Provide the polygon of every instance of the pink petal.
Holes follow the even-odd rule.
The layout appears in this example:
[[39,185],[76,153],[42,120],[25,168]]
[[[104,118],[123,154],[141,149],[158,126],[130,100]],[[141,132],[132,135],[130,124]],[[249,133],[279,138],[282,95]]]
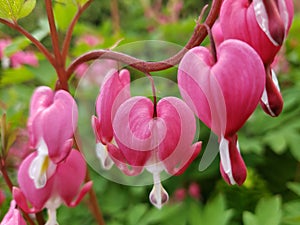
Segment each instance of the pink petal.
[[[125,175],[130,176],[134,176],[138,175],[143,171],[144,167],[144,162],[141,166],[137,166],[129,164],[127,160],[120,149],[114,145],[109,143],[107,146],[107,149],[111,158],[115,164]],[[133,164],[138,164],[136,163],[135,163]]]
[[[53,176],[48,179],[46,185],[42,188],[37,189],[33,181],[29,176],[29,168],[32,161],[36,156],[37,154],[36,152],[31,154],[24,160],[20,166],[18,173],[18,181],[20,188],[21,192],[23,193],[25,198],[29,201],[35,210],[41,210],[44,206],[48,199],[51,197],[53,185]],[[15,199],[18,203],[24,210],[28,210],[28,206],[26,209],[25,204],[26,204],[23,197],[20,194],[16,195],[20,197]]]
[[55,190],[64,201],[67,205],[70,205],[75,197],[78,195],[80,187],[84,180],[86,173],[86,163],[82,155],[79,151],[73,149],[70,153],[66,160],[58,165],[55,176]]
[[235,1],[237,0],[225,0],[222,5],[220,15],[220,21],[225,39],[238,39],[246,42],[256,50],[262,59],[265,64],[271,64],[280,47],[273,44],[263,30],[262,30],[257,22],[254,8],[254,4],[249,4],[247,0]]
[[98,117],[100,126],[96,131],[101,140],[103,144],[106,144],[112,140],[113,136],[112,121],[114,117],[115,113],[117,109],[124,101],[130,97],[130,91],[129,87],[130,79],[130,75],[128,70],[122,70],[119,72],[114,69],[112,69],[106,77],[104,81],[100,90],[100,93],[97,99],[96,104],[96,110]]
[[[222,90],[226,107],[226,120],[227,122],[225,136],[234,133],[242,127],[245,122],[255,109],[262,94],[265,84],[265,74],[262,62],[256,52],[248,45],[243,42],[235,40],[228,40],[223,42],[218,49],[218,61],[212,69],[212,74],[214,74]],[[231,66],[234,61],[234,66]],[[223,68],[227,65],[226,69]]]
[[150,99],[143,97],[133,97],[124,102],[119,108],[115,116],[113,123],[114,134],[115,140],[127,161],[130,165],[137,166],[143,166],[150,157],[150,151],[158,147],[164,138],[166,134],[166,129],[165,125],[163,121],[159,119],[153,121],[153,112],[154,106]]
[[255,109],[262,93],[265,83],[265,77],[264,67],[257,53],[248,45],[243,42],[236,40],[226,40],[217,48],[218,60],[213,66],[210,53],[204,47],[197,47],[189,51],[184,57],[179,65],[178,82],[182,96],[190,107],[195,110],[197,116],[219,136],[222,134],[229,135],[235,133],[245,122]]
[[260,102],[263,109],[266,113],[274,117],[279,115],[281,112],[283,108],[283,99],[281,94],[280,91],[277,78],[275,73],[269,67],[267,68],[266,69],[266,85]]
[[86,183],[85,183],[83,187],[81,189],[78,195],[75,200],[74,200],[70,203],[67,205],[70,207],[76,207],[81,201],[84,196],[91,190],[93,183],[94,182],[90,181]]
[[33,124],[33,121],[41,115],[39,114],[53,103],[53,98],[54,94],[52,90],[48,87],[44,86],[41,86],[35,90],[31,98],[30,105],[30,109],[28,122],[27,124],[28,130],[30,134],[30,143],[32,148],[36,148],[38,144],[40,138],[42,134],[41,127],[42,126],[34,126],[37,124]]
[[212,33],[215,43],[216,46],[218,46],[224,41],[224,37],[221,25],[219,20],[217,20],[214,24],[212,28]]
[[26,225],[26,223],[21,214],[19,210],[17,209],[16,208],[16,202],[13,200],[12,199],[9,210],[5,216],[0,224],[1,225]]
[[163,120],[166,125],[167,129],[165,139],[159,146],[158,154],[158,158],[163,162],[166,168],[169,173],[174,174],[182,173],[198,154],[201,148],[201,144],[197,145],[197,147],[191,147],[196,131],[196,123],[194,115],[190,108],[181,100],[177,98],[173,97],[167,97],[160,100],[157,105],[157,117]]
[[[240,154],[238,147],[237,139],[237,135],[235,135],[232,137],[227,138],[227,141],[228,145],[227,147],[223,149],[220,147],[221,160],[220,165],[220,170],[223,177],[225,181],[229,184],[235,184],[242,185],[244,182],[246,178],[247,174],[247,170],[244,162]],[[224,153],[230,156],[226,159],[227,158],[222,158],[223,152],[221,151],[228,151],[228,153]]]
[[64,149],[64,147],[69,146],[70,148],[71,144],[65,143],[71,139],[76,128],[77,124],[78,117],[78,113],[77,106],[74,100],[70,94],[62,90],[55,93],[53,104],[49,107],[43,111],[40,121],[36,121],[37,125],[42,126],[43,131],[43,137],[48,147],[49,156],[53,162],[57,163],[64,159],[68,153],[72,149]]

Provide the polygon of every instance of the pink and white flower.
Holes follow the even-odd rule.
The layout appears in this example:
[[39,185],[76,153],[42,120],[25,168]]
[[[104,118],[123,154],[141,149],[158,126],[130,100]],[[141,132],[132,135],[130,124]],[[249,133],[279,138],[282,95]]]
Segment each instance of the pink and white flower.
[[[18,181],[20,188],[13,187],[13,197],[20,207],[27,213],[36,213],[47,207],[48,211],[48,221],[45,225],[57,225],[56,216],[56,210],[62,203],[70,207],[74,207],[79,204],[79,203],[92,186],[92,182],[88,182],[82,188],[81,186],[84,181],[86,173],[86,164],[82,155],[79,151],[72,149],[65,160],[59,164],[57,166],[51,177],[47,181],[43,187],[36,187],[35,183],[30,176],[29,171],[33,161],[39,156],[37,152],[30,154],[22,163],[18,172]],[[29,207],[28,202],[30,203],[31,207]]]
[[59,163],[66,159],[72,149],[73,141],[73,134],[77,126],[78,114],[77,105],[73,98],[68,92],[61,90],[54,92],[48,87],[38,87],[35,91],[31,99],[30,108],[30,113],[27,126],[28,128],[31,148],[37,149],[37,153],[29,168],[29,173],[37,188],[41,188],[45,186],[48,178],[50,178]]
[[152,204],[159,208],[168,201],[168,195],[161,184],[160,177],[160,173],[164,171],[172,175],[178,175],[183,173],[188,166],[195,158],[201,150],[201,142],[192,144],[196,130],[195,119],[193,113],[183,101],[174,97],[169,97],[163,98],[155,105],[149,98],[139,96],[130,98],[120,105],[115,114],[112,125],[116,144],[108,143],[108,151],[115,164],[124,174],[132,176],[138,175],[145,169],[153,175],[154,185],[149,197]]
[[226,181],[231,184],[242,184],[246,178],[246,168],[240,153],[236,133],[243,125],[255,109],[262,94],[265,83],[265,73],[263,64],[258,54],[247,44],[238,40],[226,40],[217,47],[217,62],[207,48],[201,47],[197,47],[190,50],[183,58],[179,65],[178,76],[178,82],[181,95],[197,116],[219,137],[221,162],[220,168],[223,176]]
[[266,70],[266,85],[261,100],[261,105],[265,112],[272,116],[277,116],[281,113],[283,106],[283,101],[277,79],[276,75],[271,68],[271,65],[274,60],[276,55],[280,49],[289,30],[291,25],[294,13],[292,0],[225,0],[222,5],[220,15],[220,22],[223,33],[224,39],[230,39],[232,38],[241,40],[247,43],[255,49],[262,59]]
[[97,145],[96,146],[96,152],[99,159],[104,169],[109,169],[112,167],[113,163],[108,154],[107,149],[107,145],[114,142],[113,133],[112,122],[114,118],[116,111],[121,104],[130,97],[130,75],[128,70],[121,70],[120,72],[115,69],[111,69],[106,76],[100,89],[100,92],[96,102],[96,113],[98,117],[94,116],[92,118],[92,125],[95,133]]

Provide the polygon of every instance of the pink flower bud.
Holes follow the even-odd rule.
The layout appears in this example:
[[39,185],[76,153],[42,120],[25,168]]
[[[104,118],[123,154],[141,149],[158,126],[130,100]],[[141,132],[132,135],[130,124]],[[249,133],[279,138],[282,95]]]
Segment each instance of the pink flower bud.
[[199,200],[201,196],[201,192],[199,184],[195,182],[192,182],[189,186],[188,191],[189,195],[193,198],[197,200]]

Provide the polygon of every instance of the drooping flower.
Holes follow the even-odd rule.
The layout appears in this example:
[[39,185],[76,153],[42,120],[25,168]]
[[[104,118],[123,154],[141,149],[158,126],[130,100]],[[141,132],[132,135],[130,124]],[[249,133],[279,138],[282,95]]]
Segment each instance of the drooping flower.
[[0,224],[1,225],[26,225],[26,223],[20,212],[16,207],[16,203],[13,199],[10,204],[10,206],[9,210],[3,218]]
[[61,90],[55,92],[47,87],[38,87],[35,91],[31,99],[30,108],[30,115],[27,123],[29,134],[30,144],[33,149],[37,149],[37,153],[34,160],[33,160],[29,169],[30,176],[38,189],[46,185],[47,180],[53,173],[58,163],[62,162],[68,155],[72,149],[73,141],[72,137],[77,124],[78,112],[76,103],[72,97],[68,92]]
[[230,39],[232,38],[241,40],[252,46],[258,53],[262,59],[265,66],[266,74],[266,84],[263,97],[262,95],[261,104],[266,113],[272,116],[277,116],[281,113],[283,106],[283,100],[280,91],[275,73],[271,70],[271,65],[275,57],[282,45],[291,25],[294,13],[293,10],[293,0],[225,0],[221,8],[220,17],[221,28],[225,39]]
[[107,152],[107,145],[112,142],[114,142],[113,138],[113,134],[112,121],[118,108],[124,101],[130,97],[130,75],[128,70],[121,70],[120,72],[115,69],[111,69],[106,76],[101,87],[99,95],[96,102],[96,112],[98,117],[94,116],[92,118],[92,124],[95,134],[97,143],[96,146],[96,152],[99,159],[104,169],[110,169],[113,164],[113,162],[110,158]]
[[161,184],[160,177],[160,173],[165,171],[171,175],[178,175],[184,172],[188,165],[191,163],[201,150],[201,141],[192,145],[196,130],[195,119],[193,113],[183,101],[174,97],[169,97],[163,98],[155,105],[149,98],[138,96],[126,100],[117,110],[112,124],[116,145],[108,144],[108,151],[116,166],[124,173],[131,176],[140,174],[144,168],[153,175],[154,185],[149,197],[152,204],[159,208],[168,201],[168,195]]
[[[85,177],[86,171],[86,164],[82,154],[78,151],[73,149],[64,161],[58,164],[53,174],[42,188],[37,188],[34,182],[31,178],[28,172],[32,163],[39,154],[35,152],[28,156],[22,163],[18,172],[18,181],[20,188],[13,187],[13,197],[21,208],[27,213],[35,213],[40,211],[46,207],[48,210],[48,221],[45,225],[57,225],[56,216],[56,210],[62,203],[69,207],[73,207],[79,204],[79,203],[84,196],[90,189],[92,185],[92,181],[87,183],[80,189]],[[29,207],[27,202],[29,202],[32,208]]]
[[265,83],[265,74],[263,64],[258,54],[247,44],[238,40],[226,40],[219,45],[217,49],[217,61],[215,62],[213,57],[207,48],[201,47],[197,47],[190,50],[183,58],[179,65],[178,74],[178,84],[182,96],[198,117],[219,137],[221,164],[220,166],[223,177],[228,183],[241,185],[244,181],[246,177],[246,168],[240,153],[236,133],[243,125],[255,109],[262,94]]

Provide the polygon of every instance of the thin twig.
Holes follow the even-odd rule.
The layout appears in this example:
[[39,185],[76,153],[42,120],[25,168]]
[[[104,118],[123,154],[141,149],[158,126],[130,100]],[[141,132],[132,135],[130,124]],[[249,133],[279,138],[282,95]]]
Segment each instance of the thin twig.
[[7,20],[0,18],[0,23],[4,24],[17,31],[22,34],[34,44],[41,52],[54,67],[55,65],[55,63],[53,55],[49,52],[47,48],[38,40],[27,31],[16,23],[11,22]]
[[63,43],[62,54],[62,59],[65,65],[66,61],[66,59],[68,54],[71,41],[74,28],[79,19],[81,15],[89,6],[92,2],[94,0],[90,0],[81,7],[79,7],[77,12],[73,18],[70,24],[66,33],[65,38]]
[[[102,212],[98,203],[96,194],[93,188],[94,187],[92,187],[89,192],[90,205],[89,205],[96,221],[97,221],[98,225],[105,225],[105,223]],[[79,132],[77,129],[73,137],[74,143],[75,148],[79,151],[82,152],[82,145]],[[91,181],[89,170],[86,170],[85,182],[87,182]]]
[[[123,53],[106,50],[97,50],[88,52],[82,55],[73,61],[68,68],[66,73],[67,79],[69,79],[77,67],[81,64],[88,61],[97,59],[101,57],[103,58],[116,60],[124,63],[134,68],[143,72],[148,72],[159,71],[167,69],[173,66],[178,64],[186,52],[190,49],[196,46],[200,45],[207,35],[207,30],[205,26],[201,24],[197,24],[195,28],[192,36],[183,49],[181,49],[178,53],[171,57],[162,61],[156,62],[147,62],[128,55]],[[211,27],[212,27],[218,16],[222,2],[222,0],[213,0],[212,6],[210,10],[209,14],[204,23]]]

